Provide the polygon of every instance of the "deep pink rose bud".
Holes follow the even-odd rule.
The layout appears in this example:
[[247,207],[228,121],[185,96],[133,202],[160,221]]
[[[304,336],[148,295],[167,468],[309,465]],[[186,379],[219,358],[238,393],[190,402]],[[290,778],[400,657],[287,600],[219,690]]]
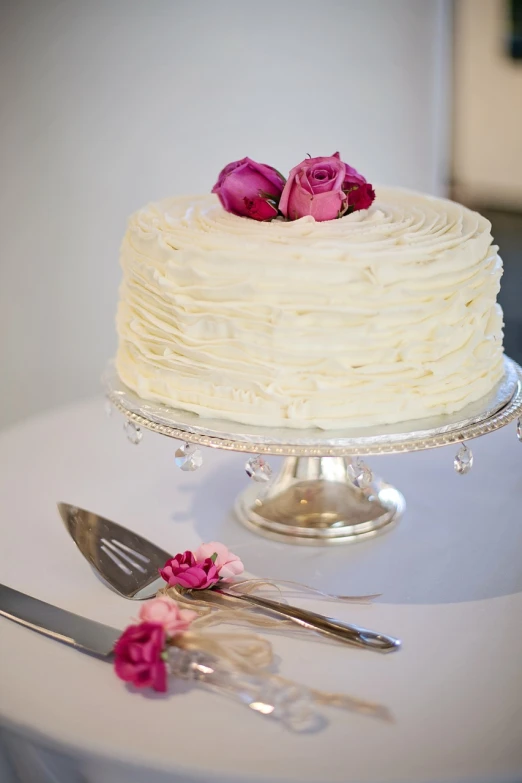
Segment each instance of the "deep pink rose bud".
[[167,691],[167,670],[162,654],[166,646],[165,630],[160,624],[147,622],[136,625],[131,625],[126,629],[116,643],[114,649],[115,658],[114,662],[115,672],[120,679],[133,684],[138,688],[151,687],[156,691],[163,692]]
[[285,183],[284,177],[272,167],[265,164],[258,163],[246,157],[241,160],[230,163],[220,172],[218,179],[212,190],[219,198],[224,209],[234,214],[247,217],[260,221],[270,220],[277,216],[279,200]]
[[219,581],[219,570],[210,557],[197,561],[193,553],[187,550],[183,554],[179,554],[169,560],[162,569],[159,569],[160,575],[170,586],[174,586],[178,585],[184,588],[191,589],[206,589]]
[[343,184],[343,189],[347,196],[348,211],[351,212],[369,208],[375,199],[375,192],[371,184],[351,166],[345,163],[345,178]]
[[[370,195],[374,191],[357,171],[340,160],[339,151],[331,156],[306,159],[292,169],[283,191],[278,209],[291,221],[309,215],[317,221],[325,221],[340,217],[348,211],[365,208],[371,204]],[[361,189],[360,197],[356,198],[355,193],[357,189]],[[369,191],[363,188],[369,187]]]
[[347,192],[349,211],[356,211],[369,208],[375,199],[375,192],[371,184],[365,183],[354,188],[348,193]]

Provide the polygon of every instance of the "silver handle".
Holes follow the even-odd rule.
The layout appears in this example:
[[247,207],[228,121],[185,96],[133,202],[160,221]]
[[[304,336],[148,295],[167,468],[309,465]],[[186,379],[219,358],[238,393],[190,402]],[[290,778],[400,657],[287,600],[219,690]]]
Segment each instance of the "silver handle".
[[260,597],[219,588],[214,588],[214,592],[243,601],[268,610],[293,621],[300,625],[354,646],[381,652],[388,652],[399,649],[401,643],[399,639],[355,625],[342,622],[334,618],[326,617],[320,614],[272,600]]

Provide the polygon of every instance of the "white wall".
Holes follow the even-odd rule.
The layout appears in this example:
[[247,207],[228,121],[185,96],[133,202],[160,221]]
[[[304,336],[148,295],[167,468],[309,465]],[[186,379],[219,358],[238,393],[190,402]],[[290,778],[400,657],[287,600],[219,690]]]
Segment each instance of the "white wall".
[[46,407],[98,392],[100,372],[115,348],[114,317],[119,279],[118,250],[127,215],[145,202],[174,193],[208,191],[222,165],[245,154],[287,170],[306,155],[332,154],[336,149],[371,180],[439,193],[445,190],[447,139],[446,106],[448,0],[265,0],[261,3],[225,0],[5,0],[0,3],[0,309],[1,425]]
[[455,51],[454,174],[456,195],[467,202],[522,209],[522,63],[506,57],[507,19],[508,4],[505,0],[458,0],[456,5],[455,24]]

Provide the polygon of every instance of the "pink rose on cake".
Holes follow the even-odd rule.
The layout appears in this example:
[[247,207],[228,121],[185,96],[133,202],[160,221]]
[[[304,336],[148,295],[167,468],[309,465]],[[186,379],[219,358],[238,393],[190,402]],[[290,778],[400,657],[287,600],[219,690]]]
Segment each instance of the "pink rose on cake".
[[274,168],[265,164],[258,163],[246,157],[240,160],[230,163],[222,169],[212,190],[219,198],[224,209],[239,216],[249,217],[258,221],[266,221],[278,216],[278,205],[285,182],[284,177]]
[[352,212],[369,208],[375,198],[374,189],[360,173],[340,159],[340,155],[337,151],[331,156],[306,159],[292,169],[287,181],[274,167],[258,163],[247,157],[229,164],[223,168],[212,190],[219,198],[224,209],[231,213],[261,221],[269,221],[276,217],[292,221],[309,215],[319,222],[340,218]]
[[306,159],[292,169],[284,188],[278,208],[288,220],[295,220],[310,214],[317,221],[325,221],[338,218],[349,212],[368,208],[376,197],[372,187],[355,169],[341,161],[339,151],[331,156]]

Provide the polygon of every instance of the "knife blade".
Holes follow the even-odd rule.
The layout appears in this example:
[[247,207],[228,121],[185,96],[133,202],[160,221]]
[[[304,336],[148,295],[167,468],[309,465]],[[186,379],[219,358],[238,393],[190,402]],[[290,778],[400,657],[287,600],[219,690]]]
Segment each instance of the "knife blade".
[[[322,725],[323,719],[315,710],[313,697],[304,686],[299,686],[289,681],[271,681],[271,676],[265,673],[249,675],[240,670],[236,671],[212,654],[189,649],[175,648],[175,657],[169,660],[169,673],[185,680],[194,680],[207,685],[214,691],[233,698],[257,713],[280,721],[288,728],[295,731],[304,731]],[[96,658],[110,660],[113,656],[114,644],[121,635],[121,631],[54,606],[0,583],[0,616],[12,621]],[[383,706],[347,697],[341,706],[389,721],[389,713]]]
[[75,614],[44,602],[0,583],[0,615],[21,625],[92,656],[105,659],[111,658],[114,645],[116,641],[121,635],[121,631]]

